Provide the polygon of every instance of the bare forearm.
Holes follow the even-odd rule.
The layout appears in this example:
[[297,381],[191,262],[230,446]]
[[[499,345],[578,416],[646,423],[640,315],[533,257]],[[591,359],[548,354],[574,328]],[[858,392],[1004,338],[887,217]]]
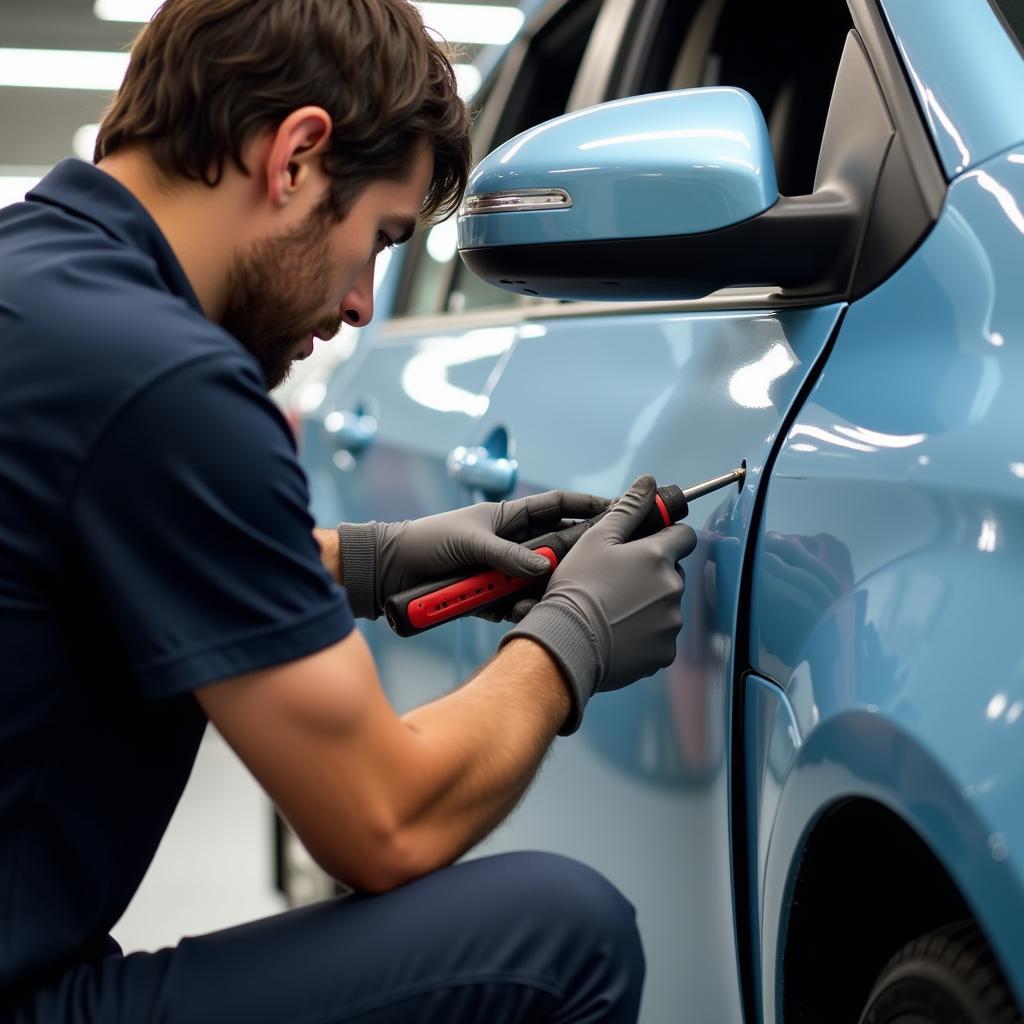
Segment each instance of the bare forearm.
[[342,555],[337,530],[332,529],[314,528],[313,534],[320,547],[322,561],[329,574],[339,583],[344,583]]
[[404,829],[409,846],[427,859],[427,870],[454,859],[485,836],[510,813],[522,797],[570,709],[569,694],[557,664],[542,647],[527,639],[512,641],[468,683],[450,695],[403,715],[403,721],[414,733],[423,770],[415,789],[419,793]]

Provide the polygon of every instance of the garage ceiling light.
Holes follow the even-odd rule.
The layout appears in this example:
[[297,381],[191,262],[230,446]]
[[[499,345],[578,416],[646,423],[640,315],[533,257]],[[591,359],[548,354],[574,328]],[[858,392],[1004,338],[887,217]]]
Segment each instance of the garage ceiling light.
[[503,45],[511,41],[523,23],[523,14],[518,8],[481,4],[465,4],[424,2],[418,4],[426,26],[447,41],[471,44],[494,44]]
[[[474,44],[505,44],[513,38],[523,21],[523,14],[518,8],[485,4],[424,2],[416,4],[420,9],[427,26],[447,41]],[[94,12],[97,18],[110,21],[147,22],[160,4],[153,0],[94,0]]]
[[[12,87],[51,88],[113,92],[119,88],[128,66],[129,55],[125,53],[90,51],[0,48],[0,86]],[[454,67],[460,95],[467,99],[471,98],[480,84],[480,74],[473,65],[457,64]]]
[[120,85],[128,65],[129,56],[125,53],[88,51],[0,48],[0,86],[115,91]]

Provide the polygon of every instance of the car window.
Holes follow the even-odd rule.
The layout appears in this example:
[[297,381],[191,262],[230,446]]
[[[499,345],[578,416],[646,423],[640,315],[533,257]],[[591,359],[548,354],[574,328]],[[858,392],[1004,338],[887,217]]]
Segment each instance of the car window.
[[638,34],[634,48],[613,91],[614,97],[705,86],[726,85],[746,89],[758,102],[768,122],[781,195],[805,195],[812,192],[819,150],[838,65],[851,21],[844,0],[823,0],[814,4],[771,4],[758,0],[650,0],[646,31]]
[[[603,0],[570,0],[558,5],[530,43],[510,90],[495,90],[489,100],[505,104],[496,117],[477,116],[476,125],[495,125],[483,139],[478,131],[474,140],[474,159],[478,160],[497,146],[530,127],[564,113]],[[515,305],[522,301],[519,296],[481,281],[456,259],[456,226],[454,217],[426,232],[414,245],[406,262],[405,276],[396,306],[396,315],[414,315]]]
[[991,0],[993,7],[1001,16],[1003,21],[1007,28],[1014,37],[1019,47],[1024,51],[1024,0]]

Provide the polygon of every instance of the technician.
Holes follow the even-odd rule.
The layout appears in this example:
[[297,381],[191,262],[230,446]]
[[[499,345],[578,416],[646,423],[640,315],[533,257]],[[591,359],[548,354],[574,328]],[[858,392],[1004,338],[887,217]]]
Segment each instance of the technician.
[[[125,80],[98,133],[97,166],[67,160],[0,221],[0,1020],[24,1024],[334,1024],[338,1022],[623,1022],[636,1020],[644,962],[630,904],[592,869],[553,855],[526,853],[452,863],[491,831],[519,801],[555,735],[574,732],[591,695],[648,675],[673,660],[683,582],[677,563],[695,544],[691,529],[676,525],[639,541],[628,539],[653,502],[651,478],[641,478],[563,560],[538,604],[504,637],[499,653],[458,691],[400,717],[389,706],[353,616],[377,617],[388,594],[476,562],[536,575],[544,559],[515,543],[605,507],[603,500],[559,491],[398,524],[368,523],[315,531],[289,428],[266,393],[319,338],[370,320],[375,256],[459,204],[469,167],[468,121],[448,62],[406,0],[168,0],[136,41]],[[184,787],[208,719],[227,739],[324,869],[360,893],[151,952],[124,956],[109,935],[143,877]]]

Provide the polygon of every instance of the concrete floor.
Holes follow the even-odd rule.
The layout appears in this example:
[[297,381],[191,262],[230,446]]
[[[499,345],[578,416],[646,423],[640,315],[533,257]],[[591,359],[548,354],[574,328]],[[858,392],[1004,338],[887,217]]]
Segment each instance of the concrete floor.
[[201,934],[272,914],[284,909],[284,900],[273,888],[272,810],[268,799],[221,737],[209,726],[200,750],[193,773],[148,874],[113,934],[125,951],[150,950],[177,943],[183,936]]

